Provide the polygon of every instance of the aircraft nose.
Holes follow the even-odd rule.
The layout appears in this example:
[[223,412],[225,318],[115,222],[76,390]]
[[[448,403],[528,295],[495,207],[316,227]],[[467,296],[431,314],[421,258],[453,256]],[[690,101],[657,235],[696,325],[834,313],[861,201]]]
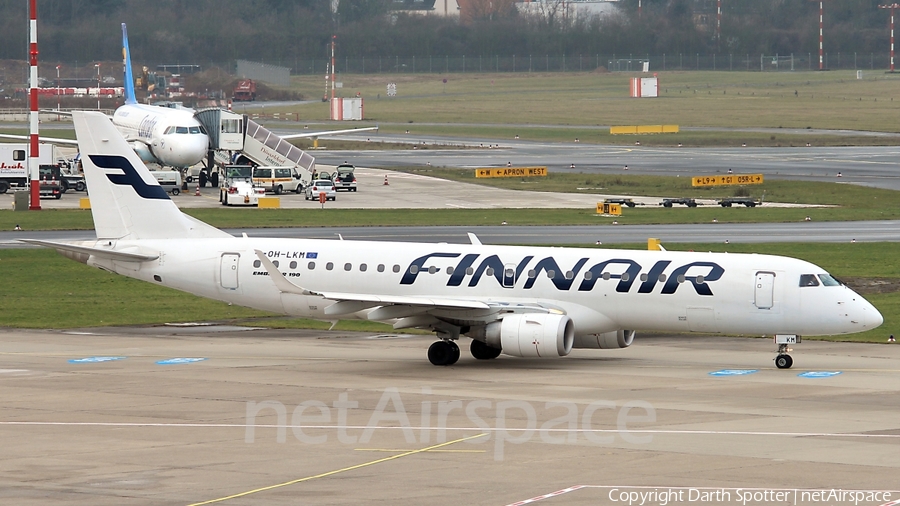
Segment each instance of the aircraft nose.
[[873,305],[866,300],[860,297],[858,301],[856,320],[866,328],[869,329],[873,329],[879,327],[884,321],[883,316]]

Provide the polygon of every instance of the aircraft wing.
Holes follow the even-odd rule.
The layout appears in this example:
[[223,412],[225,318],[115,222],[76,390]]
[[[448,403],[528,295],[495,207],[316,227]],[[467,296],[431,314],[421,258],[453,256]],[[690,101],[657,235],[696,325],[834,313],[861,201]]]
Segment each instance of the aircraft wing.
[[301,138],[305,138],[320,137],[332,135],[337,135],[349,133],[355,133],[369,131],[376,131],[380,128],[377,126],[373,127],[369,127],[349,129],[328,131],[312,132],[307,132],[296,134],[280,135],[281,138],[287,140]]
[[112,260],[135,262],[144,262],[158,259],[160,255],[148,255],[137,253],[109,250],[99,248],[83,246],[68,243],[64,243],[31,239],[18,239],[22,242],[52,248],[62,252],[85,254],[107,259]]
[[492,306],[483,302],[462,299],[410,296],[392,296],[335,292],[321,292],[309,290],[299,286],[288,280],[262,251],[255,250],[256,254],[279,290],[284,293],[319,296],[325,299],[334,300],[336,304],[325,309],[327,314],[344,314],[378,306],[389,305],[416,306],[431,309],[439,308],[452,310],[467,309],[490,309]]
[[[46,137],[39,137],[39,142],[73,145],[77,145],[77,140],[71,139],[54,138]],[[22,135],[0,134],[0,138],[12,139],[17,140],[30,140],[30,136]]]

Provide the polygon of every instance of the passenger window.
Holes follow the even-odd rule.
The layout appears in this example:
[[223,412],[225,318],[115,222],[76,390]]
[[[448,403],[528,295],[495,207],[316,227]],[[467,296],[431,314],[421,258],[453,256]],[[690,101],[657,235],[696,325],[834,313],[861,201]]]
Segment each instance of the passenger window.
[[349,263],[345,263],[344,268],[345,271],[350,271],[352,269],[352,265]]
[[454,267],[450,266],[448,266],[446,270],[446,272],[448,275],[452,275],[454,271]]
[[253,267],[255,268],[259,268],[261,265],[261,261],[259,260],[255,260],[253,263]]
[[493,276],[494,274],[494,269],[490,267],[489,267],[485,270],[485,274],[488,276]]
[[395,273],[399,273],[400,271],[400,266],[395,264],[392,268],[392,271]]
[[799,286],[802,287],[819,286],[819,282],[816,276],[812,274],[804,274],[800,276],[800,281]]
[[385,268],[386,267],[382,264],[379,264],[377,267],[377,272],[382,273],[380,272],[384,272]]
[[316,265],[314,261],[313,263],[312,261],[308,263],[308,269],[310,270],[314,270]]
[[818,276],[821,281],[823,286],[839,286],[842,284],[830,275],[828,274],[819,274]]
[[536,278],[536,272],[534,269],[530,269],[527,273],[528,278],[532,279],[535,278]]
[[593,273],[589,270],[584,272],[584,276],[583,276],[585,280],[591,280],[593,277]]
[[473,275],[474,273],[474,268],[470,267],[469,266],[466,270],[466,275]]
[[567,271],[565,274],[565,279],[573,279],[574,277],[574,272],[572,271]]
[[330,271],[331,270],[333,269],[333,264],[332,262],[328,262],[326,265],[326,270]]
[[419,269],[417,265],[411,265],[409,269],[409,273],[412,274],[417,274]]
[[360,264],[359,268],[361,272],[366,272],[367,270],[367,264],[363,263],[361,264]]
[[289,265],[290,267],[290,269],[296,269],[297,267],[297,262],[295,261],[291,261]]
[[273,264],[276,268],[279,267],[279,261],[277,260],[275,260],[272,262]]
[[546,272],[548,278],[553,279],[555,276],[555,271],[551,269]]
[[435,266],[429,266],[428,269],[428,273],[431,274],[435,274],[437,271],[437,267]]

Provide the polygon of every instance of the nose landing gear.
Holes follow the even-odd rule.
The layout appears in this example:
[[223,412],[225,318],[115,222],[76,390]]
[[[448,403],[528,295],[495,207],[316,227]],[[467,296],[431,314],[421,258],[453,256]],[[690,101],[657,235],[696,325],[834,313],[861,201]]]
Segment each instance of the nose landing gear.
[[789,346],[791,344],[798,344],[802,341],[799,335],[779,335],[781,334],[775,336],[775,342],[778,346],[778,354],[774,360],[775,364],[778,369],[788,369],[792,367],[793,363],[793,358],[787,353],[793,351]]

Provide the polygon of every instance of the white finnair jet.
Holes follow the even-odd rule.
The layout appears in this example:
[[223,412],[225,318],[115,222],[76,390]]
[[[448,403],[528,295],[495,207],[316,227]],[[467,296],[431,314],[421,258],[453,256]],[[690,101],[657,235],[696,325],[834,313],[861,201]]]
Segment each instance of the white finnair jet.
[[477,359],[491,359],[503,354],[520,357],[562,357],[575,348],[609,349],[631,346],[636,330],[773,335],[779,345],[776,367],[791,368],[788,345],[800,341],[800,336],[856,333],[878,327],[884,319],[874,306],[814,264],[797,259],[767,255],[481,245],[473,234],[470,245],[235,237],[181,213],[105,115],[94,112],[76,112],[74,121],[90,195],[97,240],[71,243],[32,240],[28,242],[54,248],[69,258],[118,274],[231,303],[294,316],[330,321],[353,318],[389,322],[397,329],[411,327],[432,329],[439,339],[428,349],[428,358],[434,365],[451,365],[460,358],[456,342],[463,334],[471,338],[471,354]]

